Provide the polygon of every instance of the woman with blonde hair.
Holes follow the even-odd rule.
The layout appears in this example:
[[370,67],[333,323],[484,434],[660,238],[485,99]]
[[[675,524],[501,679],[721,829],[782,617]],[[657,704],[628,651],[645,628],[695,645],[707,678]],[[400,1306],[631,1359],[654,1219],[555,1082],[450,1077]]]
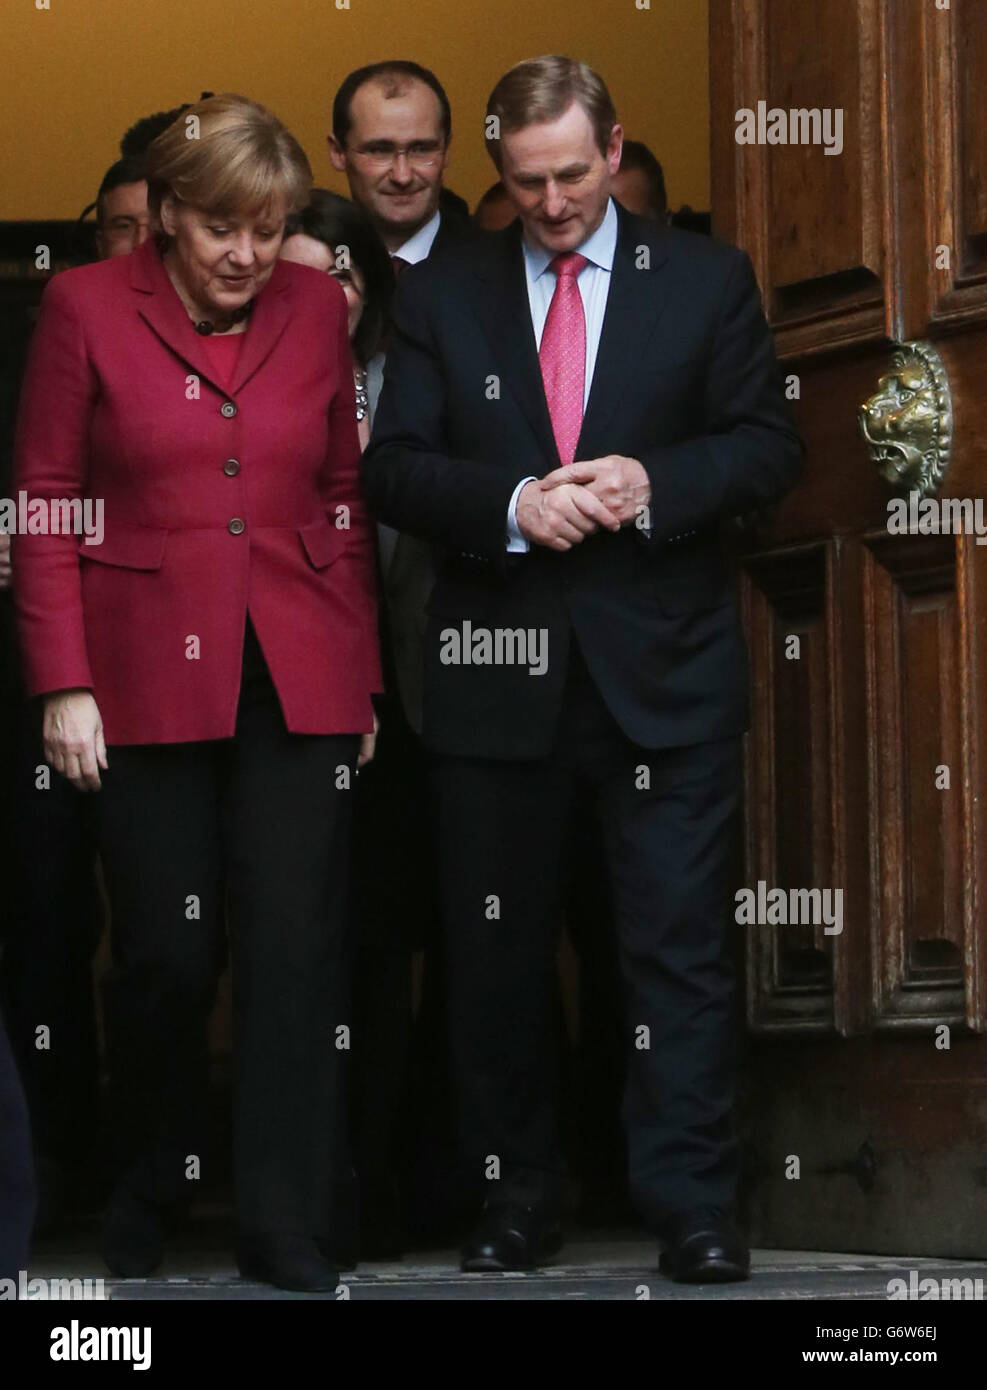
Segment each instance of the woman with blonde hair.
[[348,1170],[339,1073],[349,1024],[343,966],[345,881],[353,778],[374,745],[371,693],[379,689],[373,538],[358,483],[359,449],[345,295],[333,278],[278,258],[286,218],[306,205],[312,178],[303,150],[275,116],[243,97],[225,94],[191,106],[149,147],[148,201],[157,234],[131,255],[57,274],[47,287],[22,394],[16,461],[18,487],[44,507],[66,497],[102,503],[103,538],[50,533],[15,538],[16,605],[29,691],[43,702],[46,757],[59,773],[98,796],[100,848],[112,911],[113,962],[104,1002],[118,1173],[104,1228],[103,1257],[120,1276],[148,1275],[162,1258],[164,1230],[201,1170],[201,1097],[208,1008],[220,959],[226,885],[234,991],[234,1169],[238,1259],[242,1273],[294,1290],[333,1288],[331,1187]]

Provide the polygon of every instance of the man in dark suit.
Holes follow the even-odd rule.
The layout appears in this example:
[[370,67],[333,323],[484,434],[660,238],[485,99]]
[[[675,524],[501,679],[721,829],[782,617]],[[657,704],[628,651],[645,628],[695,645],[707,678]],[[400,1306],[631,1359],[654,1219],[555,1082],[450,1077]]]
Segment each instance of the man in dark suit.
[[752,269],[743,252],[626,214],[609,197],[623,136],[604,82],[581,62],[551,56],[517,65],[493,89],[486,118],[491,154],[520,213],[519,224],[403,277],[375,431],[363,465],[370,504],[386,522],[431,540],[445,557],[430,603],[425,648],[424,741],[436,755],[447,973],[461,1143],[487,1201],[462,1257],[466,1270],[529,1268],[558,1246],[561,1173],[554,1104],[551,988],[565,816],[595,796],[603,832],[596,857],[610,869],[625,1002],[624,1034],[629,1076],[624,1106],[633,1198],[664,1245],[662,1269],[680,1281],[746,1278],[750,1256],[731,1219],[739,1155],[733,1130],[734,982],[728,934],[742,736],[748,720],[746,653],[718,535],[721,522],[781,497],[799,475],[802,450],[784,399]]
[[[424,605],[436,577],[429,543],[380,524],[377,529],[383,602],[380,615],[386,691],[379,704],[380,730],[374,762],[361,774],[356,802],[354,885],[359,954],[355,1067],[355,1149],[360,1182],[361,1251],[364,1257],[394,1257],[408,1242],[448,1239],[446,1209],[454,1204],[447,1073],[441,1038],[440,974],[433,948],[439,935],[434,824],[425,756],[420,742]],[[334,168],[346,173],[352,199],[365,210],[389,252],[396,275],[470,236],[472,228],[442,184],[451,142],[451,109],[443,87],[433,72],[409,60],[389,60],[357,69],[344,79],[334,97],[329,152]],[[367,387],[371,417],[376,407],[383,355],[369,363]],[[413,952],[424,948],[420,1009],[413,1017]],[[381,854],[387,854],[387,873],[381,873]]]
[[[334,97],[329,152],[335,170],[346,173],[352,199],[364,208],[385,245],[398,279],[405,269],[468,239],[473,231],[467,217],[460,217],[443,205],[443,177],[448,164],[452,135],[451,110],[447,95],[435,74],[413,61],[396,59],[368,65],[347,75]],[[423,604],[435,580],[430,548],[383,525],[379,531],[382,585],[387,605],[388,660],[405,722],[418,734],[421,730],[421,657]],[[390,759],[378,749],[377,777]]]

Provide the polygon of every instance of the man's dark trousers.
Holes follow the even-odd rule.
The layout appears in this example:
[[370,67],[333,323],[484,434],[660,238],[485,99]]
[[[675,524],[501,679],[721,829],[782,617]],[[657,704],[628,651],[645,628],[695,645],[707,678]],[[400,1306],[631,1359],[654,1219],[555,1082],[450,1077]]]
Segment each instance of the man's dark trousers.
[[562,1182],[554,1090],[557,1031],[552,999],[565,820],[598,796],[603,835],[598,869],[610,868],[624,994],[623,1033],[629,1076],[624,1108],[629,1148],[631,1193],[646,1220],[657,1229],[667,1213],[701,1205],[732,1205],[739,1157],[732,1124],[734,1085],[734,980],[728,928],[740,787],[740,738],[654,751],[639,748],[624,735],[604,704],[573,639],[555,749],[548,758],[522,762],[446,757],[437,760],[441,842],[447,867],[443,887],[451,1051],[456,1068],[461,1140],[483,1194],[495,1200],[558,1207]]

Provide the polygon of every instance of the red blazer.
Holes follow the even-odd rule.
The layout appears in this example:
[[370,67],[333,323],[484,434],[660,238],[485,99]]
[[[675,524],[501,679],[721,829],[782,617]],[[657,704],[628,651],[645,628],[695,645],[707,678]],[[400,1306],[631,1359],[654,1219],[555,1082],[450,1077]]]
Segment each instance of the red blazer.
[[280,261],[256,302],[229,390],[216,383],[214,367],[168,278],[152,239],[133,254],[57,274],[46,288],[21,395],[15,462],[16,485],[30,499],[103,499],[105,539],[91,546],[80,535],[20,534],[14,538],[15,602],[28,690],[32,694],[88,686],[99,704],[107,744],[166,743],[223,738],[234,734],[246,616],[251,615],[290,731],[311,734],[368,732],[372,726],[371,692],[380,689],[373,534],[359,486],[359,449],[344,294],[332,278],[306,267]]

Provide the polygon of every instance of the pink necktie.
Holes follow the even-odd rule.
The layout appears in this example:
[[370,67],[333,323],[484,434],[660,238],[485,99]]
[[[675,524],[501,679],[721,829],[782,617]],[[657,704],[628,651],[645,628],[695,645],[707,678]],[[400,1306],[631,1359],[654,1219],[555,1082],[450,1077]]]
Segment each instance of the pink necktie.
[[558,278],[544,327],[539,350],[539,358],[545,392],[560,460],[564,464],[572,463],[582,424],[586,357],[586,331],[585,316],[577,277],[589,260],[579,253],[572,252],[557,255],[549,265]]

